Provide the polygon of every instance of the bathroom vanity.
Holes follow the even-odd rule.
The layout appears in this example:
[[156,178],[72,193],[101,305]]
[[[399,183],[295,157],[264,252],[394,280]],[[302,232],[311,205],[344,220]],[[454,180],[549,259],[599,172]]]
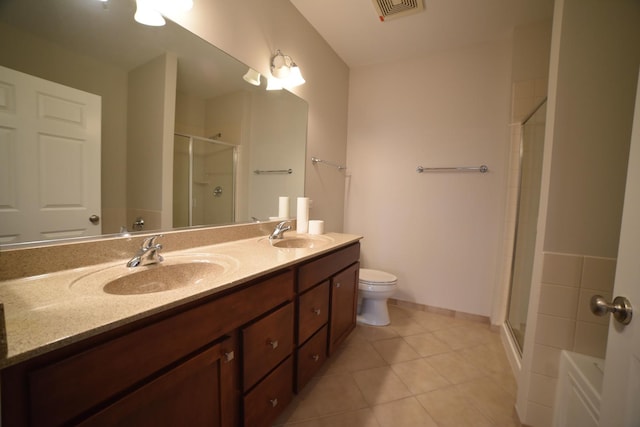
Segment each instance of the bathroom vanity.
[[[159,303],[138,295],[108,295],[106,312],[124,310],[119,317],[91,330],[91,318],[82,332],[71,333],[64,328],[76,319],[71,311],[68,317],[49,316],[51,331],[58,329],[58,340],[51,335],[41,338],[42,343],[22,344],[23,350],[11,349],[13,330],[17,335],[17,323],[8,318],[9,357],[2,362],[2,424],[9,426],[43,426],[69,424],[90,426],[135,425],[269,426],[355,327],[360,247],[358,236],[335,235],[331,242],[309,249],[276,248],[252,239],[243,242],[198,249],[199,255],[212,251],[238,260],[237,268],[208,288],[202,283],[197,291],[171,290],[158,293],[163,295]],[[98,296],[77,298],[77,304],[94,304]],[[137,298],[146,307],[141,314],[130,301]],[[50,282],[65,282],[74,272],[66,272]],[[8,289],[0,288],[4,296],[18,288],[18,282]],[[175,294],[175,300],[161,300],[171,293]]]

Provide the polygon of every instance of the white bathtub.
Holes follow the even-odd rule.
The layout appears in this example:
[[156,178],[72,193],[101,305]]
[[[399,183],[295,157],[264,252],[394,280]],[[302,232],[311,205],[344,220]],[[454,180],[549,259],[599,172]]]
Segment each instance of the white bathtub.
[[554,427],[598,427],[602,384],[603,378],[604,360],[597,358],[563,350],[561,353],[559,374],[554,411]]

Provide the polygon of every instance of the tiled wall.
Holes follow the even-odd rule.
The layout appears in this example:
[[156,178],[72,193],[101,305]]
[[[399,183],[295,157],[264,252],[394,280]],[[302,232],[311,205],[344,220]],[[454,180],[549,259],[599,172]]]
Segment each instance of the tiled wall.
[[531,378],[527,413],[535,413],[540,420],[536,425],[550,425],[552,417],[561,349],[568,350],[601,358],[605,357],[609,316],[597,317],[590,312],[589,301],[593,295],[598,294],[611,301],[615,275],[616,259],[557,253],[545,253],[539,302]]

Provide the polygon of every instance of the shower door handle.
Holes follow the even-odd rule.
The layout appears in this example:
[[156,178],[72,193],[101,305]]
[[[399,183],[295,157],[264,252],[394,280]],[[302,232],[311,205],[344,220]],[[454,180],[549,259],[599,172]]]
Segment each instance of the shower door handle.
[[612,303],[607,302],[601,295],[595,295],[591,298],[590,305],[591,312],[598,316],[603,316],[609,313],[613,314],[615,320],[625,325],[629,324],[632,318],[633,310],[630,302],[627,298],[620,296],[615,297]]

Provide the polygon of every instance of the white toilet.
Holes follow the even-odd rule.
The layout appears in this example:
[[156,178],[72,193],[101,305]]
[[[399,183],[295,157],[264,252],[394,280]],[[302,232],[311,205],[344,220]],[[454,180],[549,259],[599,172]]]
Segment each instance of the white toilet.
[[359,271],[359,283],[358,312],[357,321],[362,324],[380,326],[388,325],[390,321],[387,305],[387,299],[393,295],[397,287],[397,277],[389,273],[377,270],[361,268]]

